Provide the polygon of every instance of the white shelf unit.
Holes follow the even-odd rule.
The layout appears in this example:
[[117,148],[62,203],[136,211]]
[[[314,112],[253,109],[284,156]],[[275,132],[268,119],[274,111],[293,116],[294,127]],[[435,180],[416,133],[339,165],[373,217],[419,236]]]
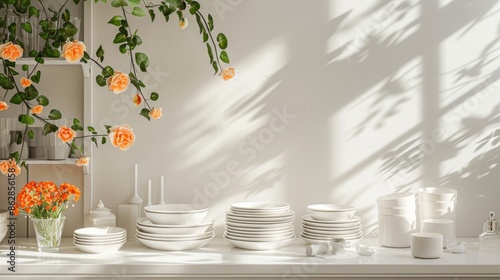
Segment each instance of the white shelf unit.
[[[78,66],[82,67],[83,71],[83,74],[86,78],[90,76],[90,69],[89,64],[79,62],[75,63],[68,63],[65,59],[61,58],[44,58],[44,64],[39,64],[39,67],[48,66]],[[34,58],[23,57],[16,60],[16,65],[21,65],[25,64],[30,66],[34,66],[38,63],[34,60]]]

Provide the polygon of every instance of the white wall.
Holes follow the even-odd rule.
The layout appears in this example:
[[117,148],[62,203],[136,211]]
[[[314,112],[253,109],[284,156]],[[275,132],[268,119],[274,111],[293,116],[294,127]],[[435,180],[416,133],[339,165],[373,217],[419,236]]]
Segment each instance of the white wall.
[[[148,123],[130,103],[134,89],[117,96],[94,84],[94,123],[127,123],[133,127],[137,137],[134,147],[124,153],[108,144],[95,150],[93,160],[94,202],[101,199],[116,212],[118,204],[126,204],[133,193],[132,165],[137,162],[140,167],[141,196],[146,201],[146,179],[153,178],[155,204],[158,200],[159,177],[164,174],[167,184],[165,200],[170,203],[207,203],[217,220],[219,237],[224,223],[224,210],[232,202],[262,200],[288,202],[295,211],[297,231],[308,204],[317,203],[355,204],[364,222],[365,234],[375,236],[377,232],[377,213],[375,197],[397,191],[414,191],[419,187],[436,186],[458,189],[458,236],[477,236],[490,209],[500,213],[498,183],[500,56],[499,1],[264,1],[202,0],[203,11],[213,13],[217,32],[222,31],[228,36],[231,65],[236,68],[236,78],[226,82],[214,76],[194,18],[189,16],[190,26],[180,31],[175,20],[166,25],[160,15],[152,26],[147,18],[130,23],[133,29],[138,28],[144,43],[138,50],[148,53],[151,62],[149,75],[142,76],[149,89],[160,92],[160,100],[153,105],[163,107],[163,119]],[[106,51],[105,61],[119,70],[129,72],[128,62],[111,43],[115,33],[114,27],[106,23],[118,10],[98,4],[94,8],[94,50],[102,43]],[[225,169],[235,164],[239,173],[229,175]],[[480,141],[493,133],[497,133],[483,147]],[[213,177],[224,178],[228,184],[222,183]],[[290,115],[284,121],[279,115]]]

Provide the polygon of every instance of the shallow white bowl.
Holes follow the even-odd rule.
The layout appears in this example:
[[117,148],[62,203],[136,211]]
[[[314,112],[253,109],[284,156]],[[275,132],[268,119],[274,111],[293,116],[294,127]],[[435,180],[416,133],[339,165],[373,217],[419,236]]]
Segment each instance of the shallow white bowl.
[[83,241],[87,241],[102,242],[113,240],[120,240],[127,237],[127,235],[125,232],[124,234],[113,236],[95,236],[91,237],[87,236],[82,236],[75,234],[72,235],[74,236],[72,237],[77,238]]
[[361,222],[344,223],[330,224],[325,224],[313,222],[311,222],[303,220],[301,224],[307,226],[314,229],[336,230],[351,229],[358,228],[356,227],[361,227]]
[[235,211],[231,209],[230,209],[226,211],[227,215],[231,216],[247,218],[266,218],[281,217],[286,216],[293,215],[296,213],[292,210],[283,211],[277,212],[261,212],[263,213],[248,211]]
[[390,208],[413,207],[415,207],[415,194],[410,192],[405,192],[403,193],[394,193],[381,196],[376,199],[377,203],[379,207]]
[[295,233],[293,232],[290,233],[286,235],[281,235],[269,237],[254,237],[250,236],[244,237],[239,236],[230,234],[226,232],[225,231],[224,236],[224,237],[229,238],[233,240],[243,241],[252,242],[267,242],[278,241],[287,240],[295,237]]
[[346,205],[326,204],[313,204],[307,206],[307,210],[309,211],[320,212],[350,212],[355,211],[355,206]]
[[294,218],[294,212],[292,211],[285,212],[281,213],[278,215],[248,215],[234,214],[231,210],[230,212],[226,212],[226,218],[243,221],[265,221],[272,222],[285,220],[289,219]]
[[77,237],[74,236],[73,239],[74,242],[83,245],[93,245],[97,246],[100,245],[113,244],[117,243],[126,242],[127,238],[126,237],[122,237],[117,239],[101,240],[95,240],[81,239]]
[[290,207],[287,203],[265,202],[237,202],[239,203],[234,203],[230,205],[230,209],[235,212],[238,213],[272,213],[285,212],[289,211]]
[[153,205],[145,206],[144,209],[145,212],[155,213],[172,214],[198,213],[203,212],[208,212],[208,208],[200,208],[195,205],[191,204],[156,204],[158,205]]
[[325,221],[337,221],[348,220],[353,218],[355,213],[355,206],[346,205],[324,204],[314,204],[307,206],[308,213],[314,220]]
[[124,234],[126,234],[126,230],[122,228],[116,227],[89,227],[85,228],[81,228],[74,231],[74,234],[80,237],[103,237],[120,236]]
[[141,237],[142,238],[161,239],[176,240],[197,239],[204,239],[209,237],[214,234],[214,229],[212,228],[211,230],[200,234],[188,234],[176,235],[162,234],[158,234],[143,232],[139,230],[136,231],[136,235]]
[[294,220],[294,216],[290,216],[285,218],[275,218],[267,219],[269,218],[264,219],[252,218],[243,219],[237,218],[231,218],[226,216],[226,222],[238,223],[247,224],[267,224],[284,223],[293,222]]
[[121,242],[112,244],[100,245],[90,245],[80,244],[74,241],[74,245],[80,250],[84,252],[91,253],[109,253],[118,251],[126,242]]
[[331,232],[345,231],[360,230],[362,227],[361,223],[353,223],[351,226],[347,227],[331,227],[317,226],[313,226],[309,224],[307,224],[303,222],[301,225],[303,229],[314,230],[324,231]]
[[358,234],[363,231],[361,227],[359,227],[354,229],[344,230],[330,230],[320,229],[322,230],[316,229],[312,229],[308,227],[303,226],[302,229],[304,233],[320,235],[343,235]]
[[206,217],[208,213],[208,210],[204,211],[195,212],[177,213],[171,213],[149,212],[145,212],[146,216],[152,223],[162,225],[187,225],[200,224]]
[[179,251],[197,249],[202,247],[208,244],[213,238],[216,235],[214,234],[208,238],[195,240],[177,241],[162,241],[154,240],[138,237],[137,238],[141,243],[147,247],[154,249],[168,251]]
[[273,241],[263,242],[258,242],[246,241],[238,240],[228,237],[224,236],[225,239],[232,245],[239,248],[251,250],[273,250],[277,249],[282,248],[288,245],[294,240],[295,236],[292,238],[284,240]]
[[253,231],[247,230],[241,230],[237,228],[230,227],[226,225],[225,230],[234,234],[247,235],[257,236],[262,235],[274,235],[283,234],[294,230],[293,226],[284,228],[279,230],[268,229],[260,230],[262,229],[256,230],[251,230]]
[[315,224],[319,226],[326,225],[324,226],[330,225],[334,225],[348,223],[353,223],[360,222],[361,220],[361,218],[357,216],[353,216],[352,218],[346,220],[330,221],[317,220],[313,219],[310,215],[304,215],[302,218],[303,221],[306,221],[312,224]]
[[264,223],[260,224],[250,223],[239,223],[228,221],[226,221],[226,225],[231,226],[229,227],[237,228],[241,230],[252,229],[276,229],[280,228],[289,227],[293,225],[293,221],[289,222],[279,223]]
[[145,217],[137,219],[136,224],[138,228],[145,232],[151,233],[164,234],[197,234],[205,232],[214,226],[215,220],[211,218],[207,218],[199,224],[195,225],[163,225],[155,224],[150,221]]
[[432,201],[437,201],[446,202],[455,201],[457,197],[457,191],[453,189],[445,188],[428,187],[426,188],[422,188],[418,189],[418,193],[419,201],[421,200]]
[[[326,242],[330,242],[331,240],[331,238],[312,238],[302,235],[301,234],[302,239],[307,242],[305,243],[312,244],[320,244]],[[362,235],[361,237],[353,239],[344,239],[346,245],[352,245],[356,244],[360,241],[362,240]]]

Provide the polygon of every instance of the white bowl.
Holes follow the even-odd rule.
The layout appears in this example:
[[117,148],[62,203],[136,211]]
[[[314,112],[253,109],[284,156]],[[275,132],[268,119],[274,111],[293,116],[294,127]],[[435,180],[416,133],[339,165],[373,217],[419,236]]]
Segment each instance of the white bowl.
[[411,239],[411,234],[415,232],[416,228],[416,215],[400,216],[378,215],[378,221],[379,231],[378,236],[380,245],[387,247],[394,247],[398,248],[403,247],[410,247]]
[[294,228],[292,223],[288,226],[275,228],[246,228],[236,227],[229,224],[226,224],[225,229],[228,230],[246,233],[251,234],[257,234],[262,232],[267,233],[277,233],[286,231]]
[[413,233],[411,236],[411,253],[414,257],[419,258],[439,258],[443,253],[443,238],[442,234],[436,233]]
[[82,236],[78,236],[80,235],[73,234],[73,238],[77,238],[80,240],[84,241],[103,242],[109,241],[120,240],[125,238],[126,240],[127,235],[125,234],[117,236],[96,237]]
[[225,228],[226,232],[227,231],[234,234],[247,235],[255,236],[264,235],[278,235],[286,233],[291,231],[295,231],[293,226],[284,228],[279,230],[270,229],[264,230],[259,230],[255,231],[255,230],[251,231],[247,230],[242,230],[238,228],[235,228],[227,226]]
[[308,213],[314,220],[325,221],[339,221],[348,220],[353,218],[355,213],[355,207],[346,205],[324,204],[315,204],[307,206]]
[[289,233],[288,235],[284,235],[267,237],[250,237],[252,236],[243,237],[235,235],[232,235],[226,232],[225,231],[224,236],[224,237],[239,241],[256,242],[269,242],[287,240],[295,237],[295,233],[293,232]]
[[384,215],[392,215],[396,216],[407,215],[415,215],[416,213],[416,207],[400,208],[390,208],[378,207],[378,213]]
[[232,245],[239,248],[251,250],[273,250],[277,249],[282,248],[288,245],[294,240],[295,236],[291,238],[283,240],[260,242],[246,241],[238,240],[228,237],[224,236],[225,239]]
[[244,211],[237,211],[230,209],[225,212],[229,216],[241,217],[246,218],[266,218],[281,217],[285,216],[294,215],[294,211],[291,210],[274,212],[264,212],[258,213],[260,212]]
[[144,209],[145,212],[155,213],[170,214],[178,214],[193,213],[208,212],[208,208],[200,208],[195,205],[189,204],[156,204],[158,205],[153,205],[145,206]]
[[346,235],[357,234],[362,233],[362,228],[360,227],[356,229],[350,230],[334,230],[332,231],[328,230],[324,230],[312,229],[308,227],[302,227],[302,229],[304,233],[320,235]]
[[177,213],[170,213],[164,212],[166,213],[154,212],[145,212],[146,216],[152,223],[162,225],[187,225],[200,224],[206,217],[208,213],[208,210],[204,211],[195,212]]
[[189,234],[177,235],[159,234],[149,233],[143,232],[139,230],[136,231],[136,235],[142,238],[158,239],[169,240],[183,240],[200,239],[204,239],[209,237],[213,235],[214,234],[214,230],[212,227],[212,230],[199,234]]
[[110,244],[100,245],[91,245],[81,244],[77,242],[74,242],[74,245],[80,250],[84,252],[91,253],[109,253],[118,251],[126,242],[122,242]]
[[287,231],[274,234],[256,234],[248,233],[246,234],[227,230],[223,234],[234,238],[237,239],[241,238],[242,239],[256,239],[277,238],[281,238],[285,236],[290,236],[295,234],[294,230],[289,230]]
[[322,220],[318,220],[314,219],[309,215],[304,215],[302,218],[303,221],[306,221],[312,224],[314,224],[319,226],[338,225],[338,224],[353,223],[360,222],[361,220],[361,218],[357,216],[353,216],[352,218],[345,220],[326,221]]
[[77,243],[83,245],[96,245],[94,246],[102,245],[119,243],[126,242],[127,238],[126,237],[122,237],[117,239],[101,240],[96,240],[82,239],[77,237],[73,237],[74,244],[75,243]]
[[253,229],[253,228],[258,229],[276,229],[280,228],[289,227],[293,225],[293,221],[289,222],[279,223],[267,223],[263,224],[247,223],[239,223],[228,221],[226,221],[226,224],[234,228],[239,228],[240,230]]
[[208,244],[213,238],[216,235],[214,234],[208,238],[195,240],[177,241],[169,241],[163,240],[161,241],[144,238],[138,237],[137,238],[141,243],[147,247],[154,249],[168,251],[179,251],[197,249],[202,247]]
[[229,206],[231,210],[237,213],[274,213],[285,212],[289,211],[290,207],[287,203],[265,202],[240,202],[238,203],[234,203]]
[[0,224],[5,223],[7,223],[8,220],[7,220],[9,216],[9,211],[4,209],[0,209]]
[[235,218],[231,218],[226,216],[226,222],[240,223],[245,224],[267,224],[284,223],[293,222],[294,220],[294,216],[292,216],[284,218],[277,218],[279,219],[273,218],[269,219],[269,218],[264,219],[250,218],[245,219]]
[[214,226],[215,220],[207,217],[204,221],[199,224],[195,225],[161,225],[153,223],[145,217],[137,219],[136,224],[138,228],[145,232],[151,233],[164,234],[196,234],[203,233]]
[[457,191],[453,189],[446,188],[426,187],[427,188],[422,188],[418,189],[418,193],[419,201],[421,200],[432,201],[439,201],[446,202],[455,201],[457,198]]
[[316,229],[335,230],[350,229],[358,227],[361,227],[361,222],[344,223],[332,224],[326,224],[311,222],[304,220],[303,219],[302,224],[303,226],[307,226]]
[[126,230],[122,228],[116,227],[89,227],[85,228],[81,228],[74,231],[74,235],[81,237],[103,237],[120,236],[124,234],[126,234]]
[[294,217],[294,212],[292,211],[285,212],[281,213],[278,215],[246,215],[236,214],[231,211],[226,213],[226,218],[243,221],[262,221],[273,222],[286,220],[295,218]]
[[0,242],[4,239],[8,231],[7,223],[0,223]]
[[404,192],[402,193],[394,193],[381,196],[376,199],[377,203],[379,207],[390,208],[413,207],[415,207],[415,194],[410,192]]

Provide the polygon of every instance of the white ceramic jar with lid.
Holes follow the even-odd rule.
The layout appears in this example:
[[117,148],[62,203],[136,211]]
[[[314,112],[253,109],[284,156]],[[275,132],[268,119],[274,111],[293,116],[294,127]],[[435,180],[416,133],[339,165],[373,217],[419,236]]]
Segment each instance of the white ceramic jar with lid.
[[116,225],[116,216],[111,211],[111,210],[105,207],[103,202],[100,199],[96,208],[90,210],[90,213],[86,214],[84,220],[84,227],[106,227],[104,226],[115,227]]

